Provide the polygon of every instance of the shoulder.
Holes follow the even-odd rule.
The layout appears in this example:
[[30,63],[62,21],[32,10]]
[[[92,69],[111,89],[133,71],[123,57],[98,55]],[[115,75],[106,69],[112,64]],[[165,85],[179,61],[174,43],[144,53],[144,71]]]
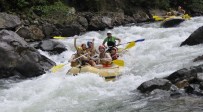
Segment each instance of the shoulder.
[[107,37],[104,39],[105,42],[108,38]]

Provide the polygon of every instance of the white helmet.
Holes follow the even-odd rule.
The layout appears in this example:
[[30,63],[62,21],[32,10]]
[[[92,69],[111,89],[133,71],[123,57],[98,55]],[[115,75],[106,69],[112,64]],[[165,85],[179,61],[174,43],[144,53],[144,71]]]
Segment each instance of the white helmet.
[[112,32],[111,31],[107,31],[107,34],[111,34]]

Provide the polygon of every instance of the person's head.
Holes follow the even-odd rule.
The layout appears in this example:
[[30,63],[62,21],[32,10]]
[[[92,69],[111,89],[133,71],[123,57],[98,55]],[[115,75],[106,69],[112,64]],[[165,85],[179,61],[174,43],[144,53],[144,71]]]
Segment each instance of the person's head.
[[112,55],[117,53],[117,48],[115,47],[113,47],[110,52]]
[[180,6],[178,6],[178,10],[182,10],[182,7]]
[[77,54],[81,54],[83,49],[81,49],[83,48],[79,46],[78,48],[77,46]]
[[87,49],[86,44],[81,44],[82,49],[85,50]]
[[112,35],[111,31],[107,31],[107,37],[111,37]]
[[90,49],[91,48],[93,47],[93,43],[89,41],[88,40],[87,45]]
[[105,47],[102,45],[99,46],[99,51],[100,53],[104,53],[105,51]]

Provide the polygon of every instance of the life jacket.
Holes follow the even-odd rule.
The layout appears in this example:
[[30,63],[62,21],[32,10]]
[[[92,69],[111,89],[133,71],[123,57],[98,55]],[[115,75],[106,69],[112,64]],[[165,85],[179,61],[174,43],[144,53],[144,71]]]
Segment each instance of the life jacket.
[[[100,63],[101,65],[102,63],[103,67],[111,67],[112,62],[106,61],[101,60]],[[108,55],[106,52],[105,55],[101,55],[100,53],[99,57],[102,58],[108,58],[107,54]]]
[[112,37],[108,37],[104,40],[107,42],[107,45],[112,47],[116,45],[116,43],[115,39],[116,41],[115,37],[111,36]]
[[[80,60],[78,59],[74,62],[71,62],[71,67],[75,67],[80,64]],[[77,54],[73,54],[76,56],[73,58],[77,58],[80,56]]]

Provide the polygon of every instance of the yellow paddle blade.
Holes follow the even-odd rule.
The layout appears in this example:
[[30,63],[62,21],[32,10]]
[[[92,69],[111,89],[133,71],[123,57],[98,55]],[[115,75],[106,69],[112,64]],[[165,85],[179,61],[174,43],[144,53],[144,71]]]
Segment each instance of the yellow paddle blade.
[[65,64],[61,64],[57,65],[51,68],[52,73],[53,72],[56,72],[65,66]]
[[113,60],[112,62],[117,65],[120,66],[124,66],[124,61],[122,60]]
[[130,42],[125,48],[125,50],[131,48],[135,46],[135,42],[133,41],[134,42]]
[[55,36],[52,38],[59,39],[66,39],[63,37],[59,36]]
[[153,19],[157,20],[155,21],[160,21],[164,20],[164,18],[159,16],[153,16]]

